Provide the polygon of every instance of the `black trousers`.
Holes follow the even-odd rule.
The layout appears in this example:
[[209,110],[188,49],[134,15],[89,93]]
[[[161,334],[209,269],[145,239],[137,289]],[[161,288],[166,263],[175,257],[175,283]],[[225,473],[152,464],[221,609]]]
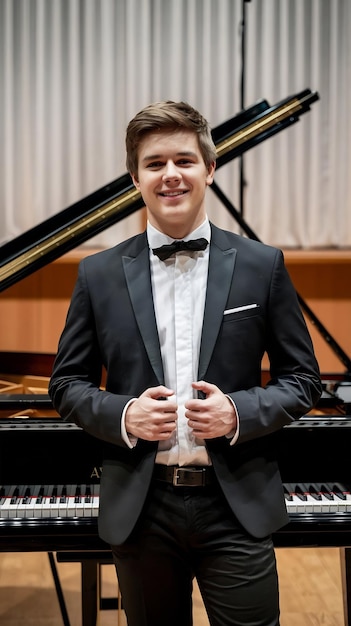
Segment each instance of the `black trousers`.
[[177,487],[154,480],[146,504],[136,527],[126,542],[120,546],[111,546],[127,619],[128,626],[192,626],[192,580],[196,577],[211,626],[279,626],[279,610],[278,583],[274,550],[271,538],[255,539],[242,528],[231,511],[217,484],[206,487]]

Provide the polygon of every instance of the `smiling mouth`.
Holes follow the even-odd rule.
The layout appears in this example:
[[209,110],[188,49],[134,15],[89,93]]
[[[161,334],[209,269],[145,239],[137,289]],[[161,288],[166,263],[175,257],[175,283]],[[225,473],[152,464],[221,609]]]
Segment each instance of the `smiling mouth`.
[[177,197],[183,195],[187,193],[187,190],[182,190],[180,191],[176,191],[160,192],[159,195],[163,197]]

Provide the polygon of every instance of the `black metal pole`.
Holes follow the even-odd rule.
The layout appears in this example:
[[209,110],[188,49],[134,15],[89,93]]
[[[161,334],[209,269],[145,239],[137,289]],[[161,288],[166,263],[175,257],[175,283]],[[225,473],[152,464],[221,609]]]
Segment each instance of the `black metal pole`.
[[[242,8],[241,31],[241,73],[240,96],[240,106],[241,110],[245,110],[245,91],[246,69],[246,3],[251,0],[242,0]],[[244,207],[245,200],[244,196],[246,183],[245,179],[244,160],[243,154],[241,154],[239,161],[239,186],[240,184],[239,193],[239,207],[240,213],[243,217],[245,210],[245,205]]]

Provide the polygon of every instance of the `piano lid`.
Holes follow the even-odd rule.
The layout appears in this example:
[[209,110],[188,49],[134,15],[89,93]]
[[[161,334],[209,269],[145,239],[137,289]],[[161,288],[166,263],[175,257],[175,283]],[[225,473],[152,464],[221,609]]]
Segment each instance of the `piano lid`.
[[[125,174],[0,247],[0,292],[76,247],[144,206],[140,193],[135,188],[129,174]],[[300,115],[310,110],[310,105],[320,98],[318,93],[307,89],[270,107],[266,100],[262,100],[213,129],[212,134],[217,150],[217,168],[299,120]]]

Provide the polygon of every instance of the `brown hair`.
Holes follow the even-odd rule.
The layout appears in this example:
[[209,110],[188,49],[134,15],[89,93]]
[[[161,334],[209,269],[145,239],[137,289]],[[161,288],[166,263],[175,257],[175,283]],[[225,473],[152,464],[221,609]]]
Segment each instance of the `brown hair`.
[[175,131],[183,129],[187,129],[197,134],[199,144],[199,148],[207,168],[216,160],[216,149],[211,135],[211,131],[208,123],[204,117],[195,109],[185,102],[162,101],[154,103],[149,105],[143,109],[129,122],[126,133],[126,150],[127,154],[126,163],[127,169],[131,175],[137,175],[138,167],[138,149],[143,138],[149,133],[157,131]]

